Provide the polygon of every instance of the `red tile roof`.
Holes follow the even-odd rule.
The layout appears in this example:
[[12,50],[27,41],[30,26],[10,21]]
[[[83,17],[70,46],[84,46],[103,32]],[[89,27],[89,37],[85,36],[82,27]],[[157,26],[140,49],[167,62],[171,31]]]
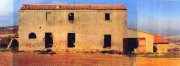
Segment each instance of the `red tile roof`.
[[88,4],[84,5],[86,4],[24,4],[21,8],[21,10],[126,10],[126,8],[122,5],[102,5]]
[[161,36],[157,34],[155,34],[154,37],[154,44],[166,44],[170,43],[170,41]]

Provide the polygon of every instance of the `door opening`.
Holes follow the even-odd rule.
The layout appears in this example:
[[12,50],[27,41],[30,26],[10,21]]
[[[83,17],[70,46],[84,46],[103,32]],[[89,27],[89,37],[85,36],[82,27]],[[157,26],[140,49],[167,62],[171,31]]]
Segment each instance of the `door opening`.
[[53,38],[52,33],[45,33],[45,48],[51,48],[53,44]]
[[75,33],[68,33],[68,47],[70,48],[75,47],[74,42],[75,44]]
[[123,52],[126,53],[130,53],[134,52],[134,49],[138,47],[138,38],[124,38],[123,41]]
[[153,52],[157,52],[158,48],[157,50],[157,46],[153,46]]
[[19,49],[19,42],[15,39],[17,38],[13,38],[12,41],[11,46],[9,47],[11,47],[13,51],[18,51]]
[[104,35],[104,44],[103,48],[110,48],[111,46],[111,35]]

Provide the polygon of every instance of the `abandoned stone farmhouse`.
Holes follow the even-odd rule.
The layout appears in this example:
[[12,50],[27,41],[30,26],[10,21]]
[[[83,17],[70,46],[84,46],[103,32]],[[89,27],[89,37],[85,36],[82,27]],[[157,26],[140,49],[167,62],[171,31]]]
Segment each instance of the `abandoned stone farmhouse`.
[[124,52],[140,52],[144,53],[149,52],[153,52],[154,36],[154,34],[136,30],[128,28],[127,25],[127,8],[122,5],[91,5],[93,4],[88,5],[72,4],[74,5],[68,4],[43,4],[45,5],[39,4],[24,4],[21,8],[19,12],[19,32],[18,30],[19,38],[19,50],[28,51],[41,50],[46,48],[50,48],[54,51],[60,51],[68,49],[85,50],[85,49],[92,50],[116,50]]

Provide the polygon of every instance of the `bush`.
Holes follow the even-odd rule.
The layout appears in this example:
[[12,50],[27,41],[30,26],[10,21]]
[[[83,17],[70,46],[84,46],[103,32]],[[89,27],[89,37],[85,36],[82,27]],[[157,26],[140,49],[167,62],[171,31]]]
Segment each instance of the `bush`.
[[8,49],[4,48],[0,48],[0,52],[12,52],[12,49],[10,48]]
[[147,54],[147,53],[142,56],[144,57],[157,58],[180,58],[180,55],[177,53],[169,53],[157,54],[159,53]]
[[135,57],[139,54],[135,53],[125,53],[126,56],[131,57]]
[[113,51],[111,50],[102,50],[104,51],[100,51],[100,53],[107,54],[105,53],[109,54],[113,54]]
[[102,50],[104,51],[100,51],[100,53],[107,54],[122,54],[122,52],[115,50]]
[[180,58],[180,54],[176,53],[166,53],[162,56],[165,57],[172,58],[170,57]]
[[57,54],[50,49],[46,49],[48,50],[38,50],[33,52],[38,52],[40,54],[48,54],[52,55]]

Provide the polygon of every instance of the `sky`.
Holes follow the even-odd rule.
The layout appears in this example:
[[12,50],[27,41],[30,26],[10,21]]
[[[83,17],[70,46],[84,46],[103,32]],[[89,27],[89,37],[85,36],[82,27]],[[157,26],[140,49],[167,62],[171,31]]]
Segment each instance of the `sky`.
[[18,25],[18,11],[20,7],[24,4],[123,4],[128,9],[127,12],[127,17],[128,27],[149,32],[155,33],[168,36],[175,35],[180,35],[180,0],[0,0],[0,27],[3,26],[7,26]]

